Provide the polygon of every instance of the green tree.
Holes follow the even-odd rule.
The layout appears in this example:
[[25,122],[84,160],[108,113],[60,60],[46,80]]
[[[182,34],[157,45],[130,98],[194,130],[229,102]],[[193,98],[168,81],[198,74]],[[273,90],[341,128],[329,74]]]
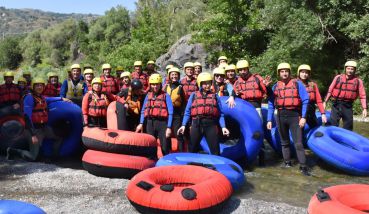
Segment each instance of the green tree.
[[21,38],[19,37],[8,37],[1,41],[0,42],[0,68],[16,69],[19,65],[22,59],[21,50],[19,47],[19,42]]

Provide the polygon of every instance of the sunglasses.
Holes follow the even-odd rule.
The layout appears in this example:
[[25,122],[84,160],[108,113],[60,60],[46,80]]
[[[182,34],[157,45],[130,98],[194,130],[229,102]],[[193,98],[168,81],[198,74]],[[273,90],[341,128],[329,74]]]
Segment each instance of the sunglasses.
[[213,75],[216,77],[223,77],[224,79],[224,75],[218,74]]

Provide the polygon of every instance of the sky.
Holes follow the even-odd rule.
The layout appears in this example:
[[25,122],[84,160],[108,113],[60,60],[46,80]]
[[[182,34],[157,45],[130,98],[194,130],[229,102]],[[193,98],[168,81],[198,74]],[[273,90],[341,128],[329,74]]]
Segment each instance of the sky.
[[104,12],[118,5],[121,5],[131,11],[135,11],[135,4],[136,0],[0,0],[0,6],[7,8],[12,8],[21,9],[25,8],[38,9],[45,11],[55,12],[62,13],[78,13],[89,14],[89,13],[93,14],[104,15]]

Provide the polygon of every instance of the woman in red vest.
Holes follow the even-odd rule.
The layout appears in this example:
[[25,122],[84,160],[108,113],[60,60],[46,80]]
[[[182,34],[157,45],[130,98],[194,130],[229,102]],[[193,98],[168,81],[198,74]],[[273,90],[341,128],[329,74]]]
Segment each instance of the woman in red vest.
[[306,117],[306,121],[310,128],[312,128],[318,126],[318,121],[315,113],[316,109],[316,105],[317,105],[319,110],[322,115],[322,122],[326,124],[327,120],[323,104],[319,89],[316,83],[310,80],[311,71],[311,67],[309,65],[303,64],[298,67],[297,75],[298,79],[300,79],[304,85],[309,95],[309,103],[307,109]]
[[103,64],[102,67],[103,75],[100,77],[102,81],[102,87],[103,85],[102,92],[103,92],[107,94],[117,94],[119,91],[117,83],[114,77],[114,76],[111,75],[111,72],[112,68],[110,64]]
[[198,90],[198,87],[196,83],[196,79],[194,76],[194,64],[191,62],[186,62],[184,65],[184,72],[186,76],[179,82],[181,83],[184,93],[185,97],[185,101],[186,103],[192,93]]
[[330,120],[331,125],[339,126],[339,122],[342,117],[343,123],[343,128],[350,130],[354,129],[353,128],[353,102],[359,97],[363,109],[362,114],[364,119],[367,115],[367,103],[365,89],[362,80],[355,74],[357,67],[357,63],[354,61],[347,61],[345,64],[345,74],[341,74],[336,76],[332,82],[330,86],[324,102],[324,107],[326,102],[331,98],[332,104],[332,108]]
[[107,109],[110,102],[121,98],[117,96],[110,93],[106,93],[102,91],[103,87],[103,83],[101,78],[97,77],[92,80],[91,86],[92,84],[92,90],[85,94],[82,101],[82,107],[81,105],[82,110],[84,126],[93,126],[105,128],[107,127]]
[[221,111],[220,103],[218,95],[211,90],[212,84],[212,74],[205,72],[199,74],[197,80],[198,86],[201,90],[192,93],[188,101],[184,115],[182,125],[178,131],[178,134],[183,134],[185,130],[186,126],[191,117],[192,121],[192,124],[190,132],[190,138],[189,151],[194,153],[199,151],[200,142],[203,136],[205,137],[210,149],[210,152],[215,155],[219,155],[220,151],[217,132],[218,132],[218,122],[222,129],[222,134],[228,136],[230,132],[225,126],[225,122],[223,113]]
[[287,63],[280,63],[277,69],[277,73],[280,79],[272,88],[273,93],[269,96],[268,105],[268,118],[267,127],[270,131],[272,127],[272,118],[274,114],[274,109],[277,108],[277,114],[275,119],[277,124],[278,131],[280,135],[282,147],[282,151],[284,162],[284,167],[291,167],[290,140],[289,133],[291,132],[298,160],[300,164],[300,170],[303,175],[309,176],[310,174],[307,167],[306,162],[305,152],[302,141],[302,129],[305,125],[306,121],[306,113],[309,97],[302,82],[296,79],[291,79],[291,66]]
[[161,147],[163,155],[165,155],[169,153],[171,146],[170,140],[172,123],[173,113],[173,108],[172,101],[170,95],[162,90],[162,77],[158,74],[152,74],[149,79],[149,84],[150,90],[145,98],[141,112],[140,123],[136,128],[136,132],[142,132],[143,128],[144,121],[146,118],[146,132],[151,135],[160,140]]
[[60,92],[61,84],[59,81],[59,79],[58,75],[54,72],[50,72],[47,74],[48,78],[48,82],[43,93],[44,96],[47,97],[55,97],[60,96]]

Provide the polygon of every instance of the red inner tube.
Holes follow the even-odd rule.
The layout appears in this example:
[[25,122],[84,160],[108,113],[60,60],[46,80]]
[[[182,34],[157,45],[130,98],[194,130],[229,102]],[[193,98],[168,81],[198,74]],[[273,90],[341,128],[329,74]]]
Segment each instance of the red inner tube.
[[230,197],[233,190],[231,184],[225,176],[215,171],[197,166],[165,166],[148,169],[136,175],[128,185],[126,194],[131,203],[141,212],[164,212],[171,211],[176,212],[191,211],[195,212],[200,211],[205,211],[214,212],[220,208]]

